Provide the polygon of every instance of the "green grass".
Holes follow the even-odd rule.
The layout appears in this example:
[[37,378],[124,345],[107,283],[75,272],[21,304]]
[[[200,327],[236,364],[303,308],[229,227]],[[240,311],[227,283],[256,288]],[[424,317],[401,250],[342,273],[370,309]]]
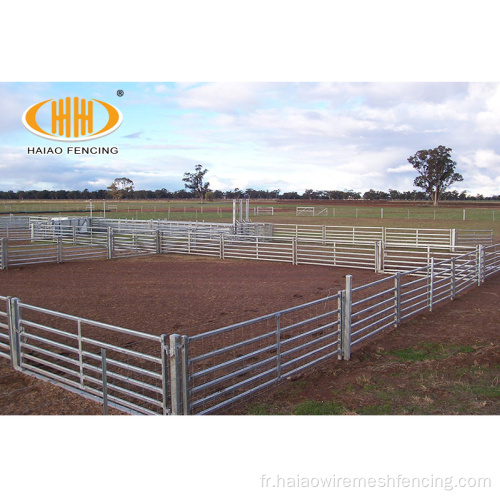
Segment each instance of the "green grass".
[[474,351],[474,347],[470,346],[444,345],[436,343],[428,343],[422,342],[415,348],[410,348],[384,351],[386,355],[394,356],[400,360],[406,362],[415,362],[427,360],[435,360],[444,359],[448,357],[453,356],[459,353],[469,353]]
[[377,404],[359,408],[356,413],[360,415],[388,415],[393,413],[391,405],[387,403],[383,404]]
[[296,415],[341,415],[347,412],[345,407],[339,404],[334,401],[320,401],[306,400],[296,405],[293,413]]
[[[314,205],[317,211],[327,208],[328,216],[306,216],[296,217],[296,206],[308,206],[308,201],[278,203],[272,200],[250,200],[250,216],[253,221],[282,222],[291,222],[299,224],[389,226],[433,227],[468,227],[489,229],[493,227],[500,229],[500,202],[498,208],[467,208],[467,203],[457,203],[457,207],[441,206],[435,207],[425,204],[416,206],[400,203],[390,207],[380,207],[375,203],[371,206],[362,202],[347,202],[342,205]],[[172,220],[204,220],[208,222],[232,222],[232,200],[208,202],[203,203],[193,200],[126,200],[118,202],[106,200],[106,216],[114,218],[124,218],[145,219],[168,218]],[[68,215],[72,212],[80,215],[89,213],[88,202],[81,200],[49,200],[39,201],[1,200],[0,205],[0,212],[9,213],[17,213],[44,212],[56,214]],[[253,206],[275,207],[275,215],[253,215]],[[102,217],[104,205],[102,201],[93,201],[93,213]],[[477,222],[486,226],[477,226]]]
[[[376,369],[368,370],[354,379],[331,389],[331,396],[321,400],[311,399],[311,388],[316,386],[315,380],[303,379],[305,383],[293,390],[293,397],[289,386],[283,388],[279,396],[271,402],[254,402],[248,413],[254,415],[415,415],[457,414],[464,415],[498,414],[500,410],[500,363],[488,360],[498,352],[488,346],[444,344],[423,342],[413,349],[402,349],[386,353],[386,360],[381,359]],[[402,360],[411,361],[402,369],[396,367],[390,357],[394,355]],[[450,357],[450,362],[442,361]],[[426,362],[421,364],[416,364],[420,361]]]

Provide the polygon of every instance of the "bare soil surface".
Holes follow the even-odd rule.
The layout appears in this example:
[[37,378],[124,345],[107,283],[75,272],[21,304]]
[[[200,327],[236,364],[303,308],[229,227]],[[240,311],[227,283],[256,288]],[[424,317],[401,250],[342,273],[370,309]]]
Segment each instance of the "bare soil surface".
[[[355,286],[380,279],[380,275],[362,270],[258,261],[225,260],[188,256],[159,255],[133,259],[103,260],[29,266],[0,271],[0,295],[18,297],[22,302],[102,322],[159,335],[165,333],[196,334],[283,309],[336,293],[345,286],[345,274],[353,274]],[[303,376],[294,379],[242,405],[229,409],[227,413],[242,414],[495,414],[500,414],[500,347],[500,274],[496,274],[481,287],[475,288],[429,313],[421,314],[393,330],[384,332],[353,350],[351,362],[336,360]],[[50,384],[14,371],[7,360],[0,359],[0,414],[103,414],[100,405]]]

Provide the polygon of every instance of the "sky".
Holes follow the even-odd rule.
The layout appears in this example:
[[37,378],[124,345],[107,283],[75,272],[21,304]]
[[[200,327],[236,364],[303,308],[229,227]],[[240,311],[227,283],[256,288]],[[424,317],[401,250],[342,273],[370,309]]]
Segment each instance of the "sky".
[[[183,174],[200,164],[209,171],[205,176],[212,189],[225,190],[253,188],[303,193],[305,189],[328,190],[412,190],[416,172],[407,160],[414,152],[443,145],[452,149],[452,157],[465,180],[450,187],[470,194],[499,195],[500,186],[500,84],[493,82],[245,82],[109,82],[0,82],[0,190],[106,189],[116,177],[129,177],[137,189],[166,189],[173,191],[184,188]],[[123,123],[109,136],[72,145],[118,147],[117,155],[35,155],[27,153],[29,147],[64,147],[68,144],[37,137],[24,127],[21,120],[24,111],[40,101],[68,97],[102,100],[118,108],[123,113]],[[117,90],[123,90],[123,96],[117,96]]]

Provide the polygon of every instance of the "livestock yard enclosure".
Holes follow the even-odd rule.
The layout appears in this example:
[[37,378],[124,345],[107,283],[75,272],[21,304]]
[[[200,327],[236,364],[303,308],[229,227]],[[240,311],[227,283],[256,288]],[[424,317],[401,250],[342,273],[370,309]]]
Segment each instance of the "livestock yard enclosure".
[[[141,220],[80,216],[9,216],[0,218],[0,359],[3,375],[12,366],[17,372],[40,377],[116,410],[128,413],[191,414],[226,412],[283,382],[329,363],[348,366],[339,360],[347,360],[376,337],[380,346],[384,335],[398,326],[487,283],[500,268],[500,247],[491,228],[441,227],[340,226],[318,218],[310,223],[275,222],[274,213],[265,211],[267,219],[255,223],[250,209],[234,203],[233,222],[186,222],[161,219]],[[16,413],[16,401],[11,399],[4,413]]]

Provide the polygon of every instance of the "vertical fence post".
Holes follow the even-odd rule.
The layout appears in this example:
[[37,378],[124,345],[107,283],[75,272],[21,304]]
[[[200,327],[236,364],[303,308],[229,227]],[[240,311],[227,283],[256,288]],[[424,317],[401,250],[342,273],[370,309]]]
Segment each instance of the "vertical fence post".
[[180,345],[181,369],[182,372],[181,377],[182,405],[182,411],[184,415],[188,415],[190,413],[189,374],[189,355],[188,351],[189,339],[187,335],[182,335]]
[[107,378],[107,370],[106,353],[106,349],[102,348],[101,347],[102,370],[102,382],[103,404],[103,411],[104,415],[108,415],[108,401]]
[[381,240],[375,242],[375,272],[379,273],[383,272],[384,262],[384,242]]
[[376,242],[377,250],[377,255],[376,272],[381,273],[383,272],[384,266],[384,255],[385,245],[383,240],[381,240]]
[[21,347],[20,343],[21,323],[21,316],[19,304],[19,299],[11,297],[7,297],[7,305],[8,327],[10,341],[11,361],[12,367],[16,370],[21,371]]
[[155,238],[156,250],[156,254],[161,254],[161,230],[159,229],[158,228],[155,232]]
[[297,241],[297,237],[293,237],[292,240],[292,263],[293,265],[297,265],[298,263],[298,257],[297,253],[298,249]]
[[434,277],[434,257],[431,258],[430,269],[430,274],[429,295],[429,310],[432,311],[433,303],[433,297]]
[[176,334],[172,334],[170,337],[170,349],[169,349],[171,384],[171,413],[174,415],[180,415],[182,402],[181,399],[181,370],[180,347],[180,335]]
[[107,243],[108,259],[112,259],[114,255],[114,239],[113,230],[111,227],[107,227]]
[[395,287],[394,294],[395,308],[394,315],[394,326],[396,327],[400,324],[401,320],[401,273],[397,272],[394,279],[394,289]]
[[8,265],[8,240],[7,238],[3,238],[1,239],[0,240],[0,269],[7,269]]
[[451,251],[453,252],[455,251],[456,241],[456,228],[452,228],[450,234],[450,240]]
[[221,260],[224,259],[224,235],[222,232],[219,236],[219,257]]
[[167,335],[163,334],[160,338],[161,346],[161,358],[162,380],[162,405],[163,415],[169,415],[168,396],[168,359],[169,349],[167,341]]
[[454,300],[456,292],[456,258],[452,258],[451,261],[451,300]]
[[338,360],[342,360],[343,356],[342,345],[342,336],[343,326],[342,328],[343,322],[342,318],[343,302],[343,295],[344,291],[339,289],[338,294],[337,302],[338,332],[338,343],[339,341],[338,350]]
[[477,264],[477,270],[478,286],[481,286],[481,283],[484,282],[484,260],[485,254],[483,245],[478,245],[477,251],[478,255]]
[[351,324],[352,302],[352,275],[346,275],[346,287],[344,291],[342,291],[342,318],[341,341],[342,356],[344,360],[350,360],[351,338]]
[[281,379],[281,314],[277,312],[276,317],[276,354],[277,364],[276,368],[277,374],[276,378],[279,380]]
[[62,238],[63,237],[59,236],[57,238],[57,263],[62,263],[63,261],[63,245]]
[[81,322],[80,318],[77,322],[78,347],[79,362],[80,382],[80,386],[83,390],[84,386],[84,380],[83,357],[83,350],[82,337],[81,326]]

